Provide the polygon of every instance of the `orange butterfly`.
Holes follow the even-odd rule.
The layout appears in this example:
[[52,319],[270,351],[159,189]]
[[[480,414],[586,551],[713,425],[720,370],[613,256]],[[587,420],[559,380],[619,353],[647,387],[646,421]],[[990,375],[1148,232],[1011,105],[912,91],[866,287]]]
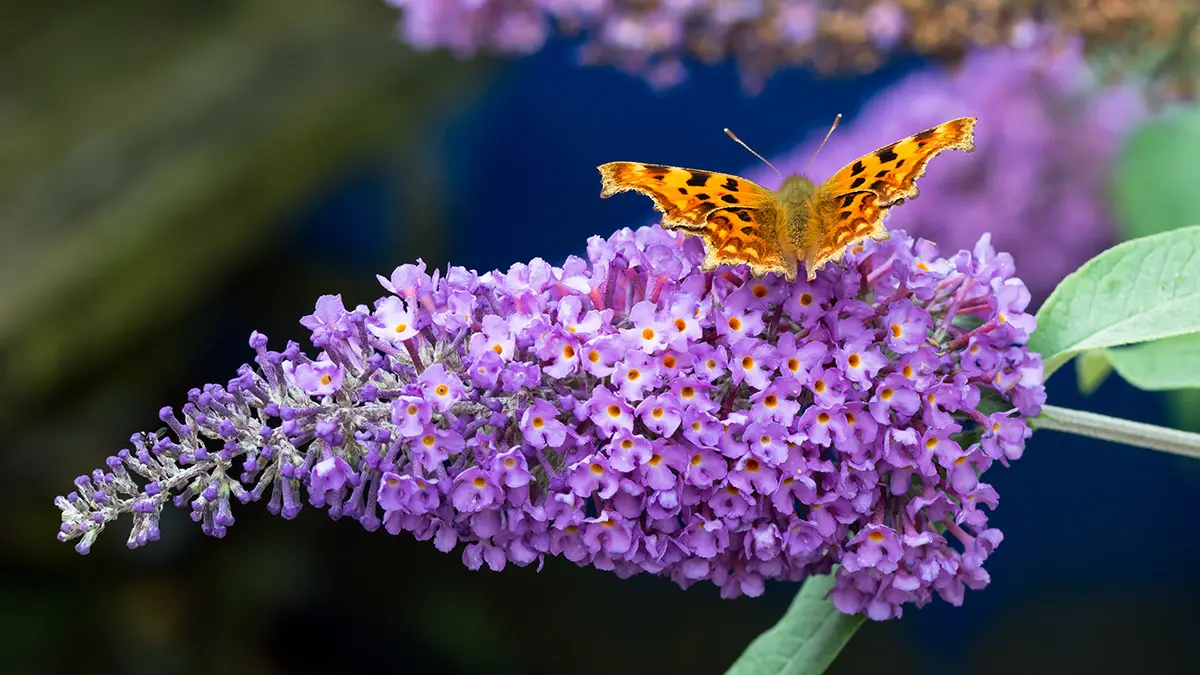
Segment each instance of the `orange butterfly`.
[[707,252],[701,269],[709,272],[722,264],[747,264],[756,277],[775,271],[790,281],[796,280],[798,262],[804,262],[810,282],[827,262],[839,262],[849,246],[866,239],[885,240],[889,235],[882,222],[888,209],[918,195],[915,181],[923,175],[928,161],[944,149],[974,150],[973,128],[977,118],[957,118],[866,154],[818,185],[802,174],[786,177],[779,191],[772,191],[740,177],[727,174],[636,162],[612,162],[597,167],[602,175],[602,198],[631,189],[649,196],[663,215],[662,226],[702,238]]

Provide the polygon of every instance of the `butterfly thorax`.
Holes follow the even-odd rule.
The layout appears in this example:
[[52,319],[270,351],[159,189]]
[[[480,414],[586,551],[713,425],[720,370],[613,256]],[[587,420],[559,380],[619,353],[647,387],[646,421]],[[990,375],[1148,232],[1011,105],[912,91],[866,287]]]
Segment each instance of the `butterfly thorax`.
[[803,248],[805,225],[811,219],[812,202],[816,189],[815,183],[804,175],[794,174],[786,178],[776,194],[784,210],[784,217],[781,221],[782,228],[779,233],[779,240],[784,249],[794,255],[796,251]]

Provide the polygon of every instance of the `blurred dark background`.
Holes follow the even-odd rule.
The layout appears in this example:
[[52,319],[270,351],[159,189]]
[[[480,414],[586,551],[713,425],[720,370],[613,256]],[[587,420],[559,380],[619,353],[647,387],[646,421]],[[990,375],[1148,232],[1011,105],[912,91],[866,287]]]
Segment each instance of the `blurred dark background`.
[[[719,673],[786,609],[796,587],[775,583],[762,598],[725,601],[711,585],[682,591],[665,579],[625,579],[551,558],[544,567],[473,573],[431,545],[331,520],[311,507],[290,523],[269,516],[261,504],[241,508],[225,540],[208,539],[180,512],[163,519],[163,540],[133,553],[123,546],[127,529],[110,528],[86,558],[54,540],[59,518],[51,500],[142,429],[156,429],[158,407],[181,404],[189,387],[228,379],[252,354],[245,342],[255,328],[279,341],[307,336],[298,322],[321,293],[341,293],[348,304],[369,303],[381,293],[373,276],[415,259],[489,269],[540,256],[553,262],[584,251],[586,237],[652,220],[644,199],[598,200],[597,163],[634,159],[738,172],[753,160],[720,133],[728,125],[766,157],[789,148],[841,112],[851,116],[873,93],[926,63],[897,57],[869,76],[818,79],[803,70],[780,73],[756,97],[742,93],[734,66],[697,67],[685,83],[664,93],[608,68],[576,68],[573,43],[558,42],[524,60],[461,62],[440,54],[417,54],[393,39],[394,11],[377,2],[116,0],[105,3],[27,4],[8,10],[0,29],[0,459],[0,653],[12,673],[314,673],[368,672],[493,673]],[[1007,537],[987,566],[994,582],[957,609],[940,602],[859,631],[830,673],[1194,672],[1200,559],[1196,501],[1200,467],[1171,456],[1043,432],[1013,467],[988,472],[1002,499],[992,521]],[[1052,403],[1169,424],[1163,400],[1113,379],[1085,400],[1066,374],[1052,382]]]

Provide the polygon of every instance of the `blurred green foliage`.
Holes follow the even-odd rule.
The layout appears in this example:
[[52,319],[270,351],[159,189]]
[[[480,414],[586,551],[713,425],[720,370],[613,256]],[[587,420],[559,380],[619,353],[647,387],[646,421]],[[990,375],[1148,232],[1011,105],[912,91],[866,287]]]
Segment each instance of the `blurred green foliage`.
[[[189,307],[219,278],[266,248],[284,213],[338,170],[371,154],[406,129],[415,130],[480,68],[440,56],[414,55],[392,40],[393,13],[382,3],[344,2],[296,3],[279,0],[205,2],[119,0],[103,3],[27,4],[6,13],[0,35],[0,82],[6,83],[0,95],[0,391],[39,401],[96,359],[168,323],[187,320]],[[0,422],[20,409],[0,404]]]

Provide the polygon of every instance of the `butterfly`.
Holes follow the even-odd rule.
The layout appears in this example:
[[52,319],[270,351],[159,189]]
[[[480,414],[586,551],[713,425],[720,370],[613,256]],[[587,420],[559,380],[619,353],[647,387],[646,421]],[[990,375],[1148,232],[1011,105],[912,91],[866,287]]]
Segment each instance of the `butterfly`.
[[948,121],[861,156],[818,185],[804,175],[795,174],[785,178],[779,191],[772,191],[742,177],[722,173],[637,162],[611,162],[597,167],[602,176],[602,199],[630,189],[649,196],[663,214],[662,226],[703,239],[706,253],[701,269],[708,272],[723,264],[747,264],[756,277],[775,272],[792,282],[797,278],[798,263],[803,262],[810,282],[825,264],[840,261],[848,247],[866,239],[885,240],[889,235],[882,220],[890,208],[918,195],[916,180],[922,176],[930,159],[946,149],[973,151],[975,118],[965,117]]

